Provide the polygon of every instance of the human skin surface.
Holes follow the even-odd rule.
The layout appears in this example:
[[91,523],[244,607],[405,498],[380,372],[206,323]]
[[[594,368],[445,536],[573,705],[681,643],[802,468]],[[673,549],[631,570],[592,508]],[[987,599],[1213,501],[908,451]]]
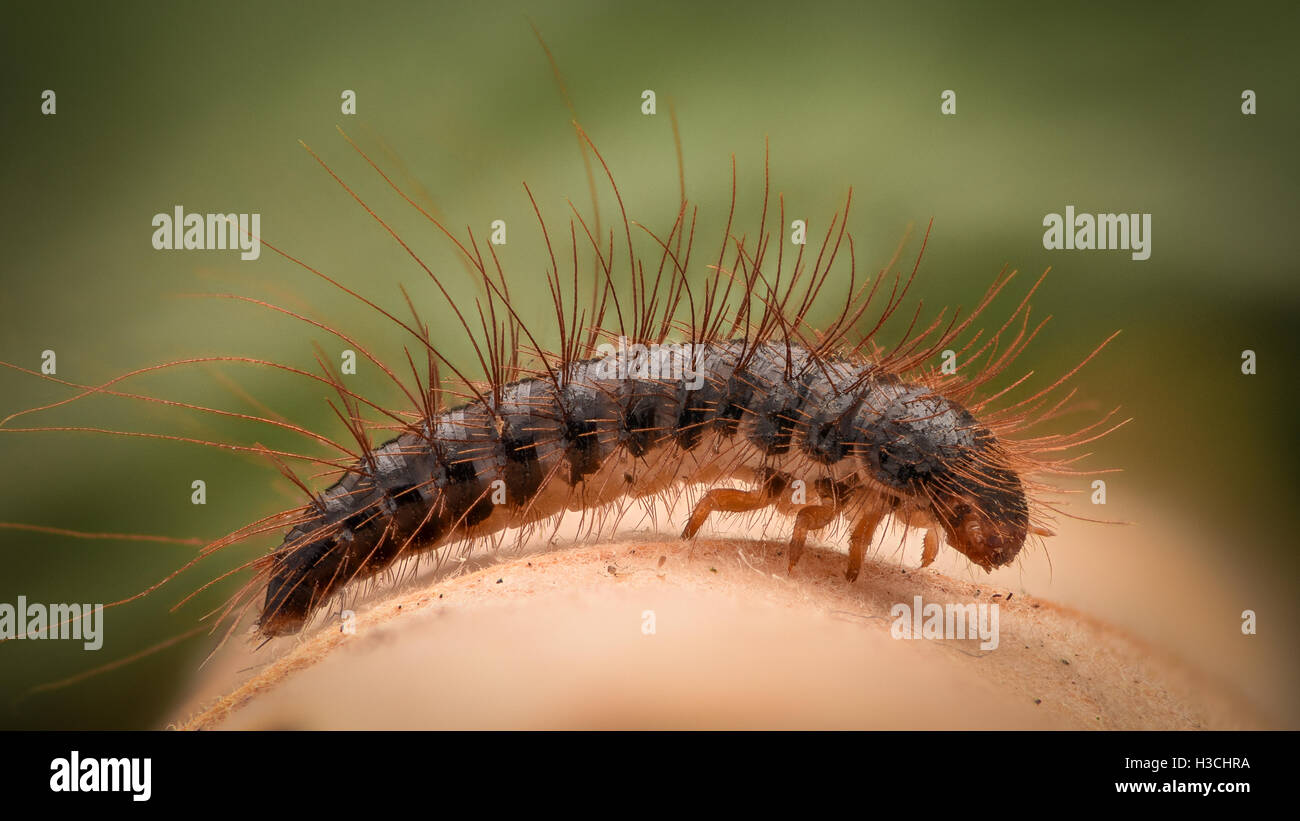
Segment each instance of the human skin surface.
[[[298,638],[281,639],[250,657],[248,647],[235,647],[206,672],[172,726],[184,729],[669,729],[684,728],[955,729],[1222,729],[1267,727],[1271,722],[1230,683],[1200,671],[1172,653],[1092,615],[1001,585],[906,565],[887,556],[872,556],[855,584],[844,581],[844,553],[811,545],[792,574],[786,570],[784,542],[706,537],[694,542],[634,536],[576,546],[509,552],[477,559],[404,585],[390,586],[357,603],[349,630],[335,617]],[[894,605],[920,597],[927,603],[998,604],[998,648],[982,650],[980,639],[900,640],[891,635]]]

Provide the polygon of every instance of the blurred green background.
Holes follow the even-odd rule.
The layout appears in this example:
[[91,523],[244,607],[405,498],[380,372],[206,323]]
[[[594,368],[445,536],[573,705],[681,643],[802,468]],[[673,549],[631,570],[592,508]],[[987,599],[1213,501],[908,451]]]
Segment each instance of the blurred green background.
[[[972,303],[1005,264],[1030,277],[1054,266],[1035,304],[1055,318],[1022,363],[1044,375],[1060,373],[1116,328],[1125,332],[1080,378],[1081,393],[1105,407],[1119,404],[1137,421],[1097,447],[1093,466],[1123,466],[1109,493],[1176,510],[1218,545],[1218,556],[1249,582],[1290,595],[1298,575],[1291,516],[1297,493],[1293,323],[1300,295],[1295,258],[1298,109],[1295,5],[1098,3],[1072,9],[1027,3],[491,3],[228,3],[11,4],[0,32],[4,131],[0,359],[35,369],[45,348],[57,351],[59,377],[88,385],[149,364],[193,356],[245,355],[314,370],[313,342],[335,358],[344,345],[318,330],[252,305],[195,294],[234,293],[269,300],[338,326],[393,363],[409,341],[373,312],[265,248],[255,263],[228,252],[156,252],[150,219],[181,204],[190,212],[260,212],[265,239],[405,316],[398,285],[407,285],[452,361],[467,361],[469,349],[424,273],[297,144],[305,140],[397,230],[467,305],[477,292],[443,237],[392,193],[334,131],[340,124],[399,181],[461,231],[507,220],[510,241],[501,254],[526,318],[549,332],[545,250],[521,182],[527,180],[561,245],[567,243],[568,196],[586,214],[591,208],[581,155],[531,17],[558,60],[581,120],[612,167],[631,216],[662,234],[675,218],[679,191],[668,99],[679,116],[689,198],[702,208],[693,275],[713,261],[730,197],[730,154],[737,156],[740,229],[755,234],[761,196],[764,138],[770,138],[773,186],[817,238],[851,186],[858,269],[874,273],[913,224],[906,265],[929,218],[936,222],[913,296],[931,307]],[[0,522],[211,539],[298,501],[291,486],[263,459],[168,442],[68,433],[4,433]],[[88,655],[74,641],[0,644],[0,727],[157,727],[213,641],[202,635],[68,687],[30,692],[182,634],[235,589],[222,583],[175,613],[168,610],[187,592],[277,543],[270,535],[224,552],[143,600],[107,612],[105,649]],[[0,529],[0,600],[106,602],[129,596],[183,564],[192,547],[82,540]],[[279,372],[230,364],[165,371],[123,383],[122,389],[256,414],[265,408],[325,435],[344,436],[320,386]],[[324,452],[288,432],[102,396],[8,424],[87,425]],[[1073,203],[1079,211],[1152,213],[1152,258],[1135,263],[1126,252],[1046,252],[1042,217]],[[0,414],[68,397],[68,389],[11,370],[0,373]],[[364,362],[349,385],[383,403],[401,405],[399,393]],[[1270,629],[1294,633],[1295,609],[1270,615]],[[1278,657],[1276,674],[1295,691],[1295,658]],[[957,91],[957,116],[939,116],[942,90]],[[358,115],[340,114],[341,90],[357,91]],[[207,481],[208,504],[190,505],[191,480]],[[1258,375],[1239,373],[1244,348],[1258,352]],[[640,114],[642,90],[658,92],[658,115]],[[57,115],[41,116],[41,90],[57,91]],[[1258,93],[1258,114],[1240,114],[1242,89]],[[607,227],[616,213],[604,184],[600,204]],[[1009,311],[1029,282],[1019,282],[999,306]]]

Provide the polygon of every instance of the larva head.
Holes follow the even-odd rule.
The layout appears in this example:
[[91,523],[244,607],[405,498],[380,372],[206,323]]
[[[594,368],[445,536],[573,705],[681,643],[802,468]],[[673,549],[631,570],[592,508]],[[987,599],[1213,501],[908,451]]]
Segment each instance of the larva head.
[[958,478],[949,474],[928,488],[933,516],[943,527],[950,545],[987,571],[1011,563],[1021,550],[1029,532],[1028,503],[1020,478],[1013,469],[981,464],[977,472]]
[[1029,533],[1028,504],[1021,478],[1008,461],[993,434],[979,424],[967,408],[922,386],[881,379],[865,392],[854,424],[855,450],[874,479],[916,503],[928,507],[930,516],[944,529],[949,544],[987,571],[1014,561]]

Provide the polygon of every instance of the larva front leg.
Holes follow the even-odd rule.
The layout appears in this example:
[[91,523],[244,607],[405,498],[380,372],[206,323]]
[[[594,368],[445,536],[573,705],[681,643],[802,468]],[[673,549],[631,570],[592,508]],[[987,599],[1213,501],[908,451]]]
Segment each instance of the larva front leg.
[[921,566],[923,568],[929,566],[937,557],[940,545],[937,529],[933,527],[924,531],[923,542],[923,552]]

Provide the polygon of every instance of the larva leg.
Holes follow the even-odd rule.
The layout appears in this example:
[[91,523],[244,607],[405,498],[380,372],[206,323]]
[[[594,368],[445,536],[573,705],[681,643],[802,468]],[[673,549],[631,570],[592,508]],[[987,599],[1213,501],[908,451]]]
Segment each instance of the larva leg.
[[929,566],[936,559],[939,549],[939,540],[937,530],[932,528],[925,531],[923,539],[924,546],[921,567],[923,568]]
[[714,489],[707,492],[694,509],[681,537],[687,539],[693,537],[711,513],[715,511],[730,512],[746,512],[756,510],[769,505],[771,501],[765,490]]
[[848,564],[845,575],[846,579],[850,582],[855,581],[860,572],[866,549],[872,541],[876,530],[880,522],[884,517],[883,513],[871,510],[861,516],[856,523],[850,537]]
[[709,490],[693,510],[682,535],[683,540],[692,538],[707,519],[712,512],[747,512],[759,509],[772,504],[774,499],[784,488],[786,484],[784,477],[773,473],[758,488],[751,490],[744,490],[721,488]]
[[801,555],[806,541],[807,535],[810,530],[819,530],[832,522],[839,511],[839,506],[832,504],[811,504],[802,506],[795,515],[795,523],[789,549],[788,569],[792,571]]

